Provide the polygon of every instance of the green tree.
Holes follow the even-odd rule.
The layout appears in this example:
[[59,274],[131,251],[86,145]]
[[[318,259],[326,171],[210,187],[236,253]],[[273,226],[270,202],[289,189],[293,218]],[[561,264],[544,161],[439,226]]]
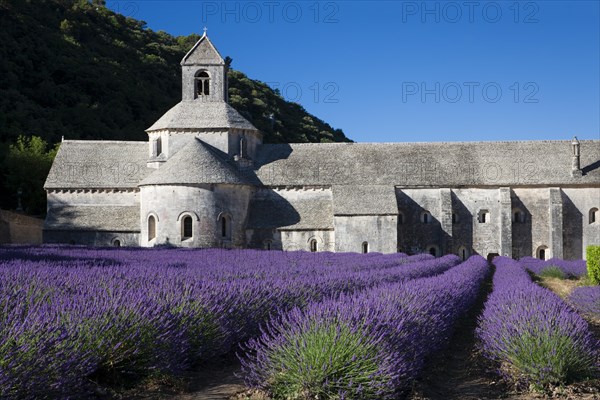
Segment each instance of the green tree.
[[4,169],[6,190],[11,193],[14,200],[14,206],[17,207],[17,193],[21,191],[21,201],[24,211],[30,214],[37,215],[44,214],[46,210],[46,196],[43,186],[55,156],[58,149],[58,145],[48,149],[48,145],[42,138],[35,136],[27,137],[22,135],[17,138],[17,142],[9,146],[8,152],[4,161]]
[[589,278],[593,284],[600,285],[600,245],[589,245],[586,249],[587,271]]

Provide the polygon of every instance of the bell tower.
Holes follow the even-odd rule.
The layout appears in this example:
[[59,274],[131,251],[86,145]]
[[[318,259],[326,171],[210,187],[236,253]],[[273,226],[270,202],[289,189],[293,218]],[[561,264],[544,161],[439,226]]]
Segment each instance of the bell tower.
[[243,167],[251,164],[259,146],[262,142],[262,133],[236,110],[228,104],[227,65],[205,32],[181,61],[182,75],[182,100],[165,113],[162,117],[146,130],[149,138],[149,157],[147,163],[147,167],[158,168],[179,151],[199,139],[217,149]]
[[227,67],[224,60],[204,32],[203,36],[199,40],[183,58],[181,62],[182,72],[182,101],[188,101],[195,100],[205,102],[227,102]]

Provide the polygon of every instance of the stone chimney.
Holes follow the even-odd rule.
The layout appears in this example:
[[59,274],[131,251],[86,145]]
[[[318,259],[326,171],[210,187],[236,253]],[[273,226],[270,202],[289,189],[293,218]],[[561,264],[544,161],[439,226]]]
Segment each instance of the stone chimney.
[[582,176],[582,172],[580,166],[580,144],[576,136],[572,140],[571,144],[572,148],[572,157],[571,174],[573,177]]

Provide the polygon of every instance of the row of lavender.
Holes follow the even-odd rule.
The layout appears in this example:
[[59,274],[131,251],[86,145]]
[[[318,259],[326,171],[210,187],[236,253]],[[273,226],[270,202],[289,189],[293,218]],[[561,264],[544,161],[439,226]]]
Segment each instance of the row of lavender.
[[[549,272],[551,268],[559,271],[558,275],[554,273],[553,276],[557,276],[565,278],[582,278],[588,274],[586,260],[562,260],[553,258],[546,261],[535,258],[527,257],[519,260],[520,265],[537,275],[542,275]],[[596,320],[600,320],[600,285],[594,285],[592,286],[583,286],[575,288],[569,297],[568,302],[581,314],[585,316]]]
[[114,377],[137,377],[155,372],[175,373],[200,360],[231,351],[239,343],[259,334],[259,326],[269,318],[295,307],[301,308],[312,303],[378,286],[441,273],[459,263],[456,255],[435,259],[431,256],[320,254],[244,251],[200,250],[112,250],[51,247],[0,249],[0,398],[37,398],[86,397],[93,388],[88,383]]
[[581,314],[600,323],[600,285],[596,285],[594,286],[584,286],[575,288],[569,297],[569,303]]
[[[543,275],[550,272],[553,276],[565,278],[581,278],[586,276],[588,272],[585,260],[563,260],[557,259],[543,260],[528,257],[519,259],[519,264],[536,275]],[[568,298],[568,303],[572,305],[579,313],[587,317],[600,321],[600,285],[576,287]]]
[[269,392],[274,398],[373,399],[391,399],[407,388],[423,367],[426,356],[436,351],[447,343],[457,319],[471,307],[480,293],[481,285],[489,271],[487,263],[481,256],[474,256],[465,262],[438,276],[397,283],[385,284],[354,294],[311,304],[304,309],[296,308],[271,320],[260,337],[250,341],[241,359],[247,385]]
[[519,264],[536,275],[539,275],[550,269],[554,269],[560,271],[566,278],[576,278],[581,277],[587,274],[586,260],[565,260],[554,258],[547,260],[543,260],[531,257],[524,257],[519,260]]
[[486,303],[483,313],[480,317],[477,333],[485,355],[500,365],[502,373],[517,381],[533,387],[542,388],[584,378],[595,376],[600,366],[600,343],[592,334],[585,320],[557,295],[533,282],[525,268],[530,269],[532,264],[519,262],[505,257],[495,257],[494,262],[496,269],[493,281],[493,290]]

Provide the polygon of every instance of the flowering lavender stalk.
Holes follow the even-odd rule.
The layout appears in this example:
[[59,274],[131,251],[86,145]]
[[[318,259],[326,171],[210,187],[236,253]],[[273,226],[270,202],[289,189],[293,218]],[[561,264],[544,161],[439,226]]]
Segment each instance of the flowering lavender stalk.
[[585,321],[554,293],[533,283],[523,267],[517,262],[505,257],[495,257],[496,272],[493,281],[493,291],[486,302],[484,311],[480,317],[477,332],[483,350],[487,357],[501,364],[504,374],[539,388],[563,383],[594,374],[598,360],[598,341],[594,339]]
[[519,264],[537,275],[541,275],[546,271],[553,269],[562,272],[563,276],[569,278],[576,277],[581,277],[587,274],[586,260],[565,260],[553,258],[548,260],[542,260],[531,257],[524,257],[519,260]]
[[595,319],[600,320],[600,286],[595,286],[579,287],[575,288],[569,297],[569,303],[573,305],[576,310],[583,315],[585,315]]
[[488,272],[487,262],[481,256],[475,256],[439,276],[383,285],[362,292],[311,304],[304,309],[296,308],[273,319],[265,327],[260,337],[249,341],[245,348],[246,352],[241,358],[243,371],[247,385],[268,391],[274,398],[297,399],[305,398],[392,399],[415,378],[423,367],[426,356],[448,343],[455,321],[469,309],[477,297],[480,286]]

